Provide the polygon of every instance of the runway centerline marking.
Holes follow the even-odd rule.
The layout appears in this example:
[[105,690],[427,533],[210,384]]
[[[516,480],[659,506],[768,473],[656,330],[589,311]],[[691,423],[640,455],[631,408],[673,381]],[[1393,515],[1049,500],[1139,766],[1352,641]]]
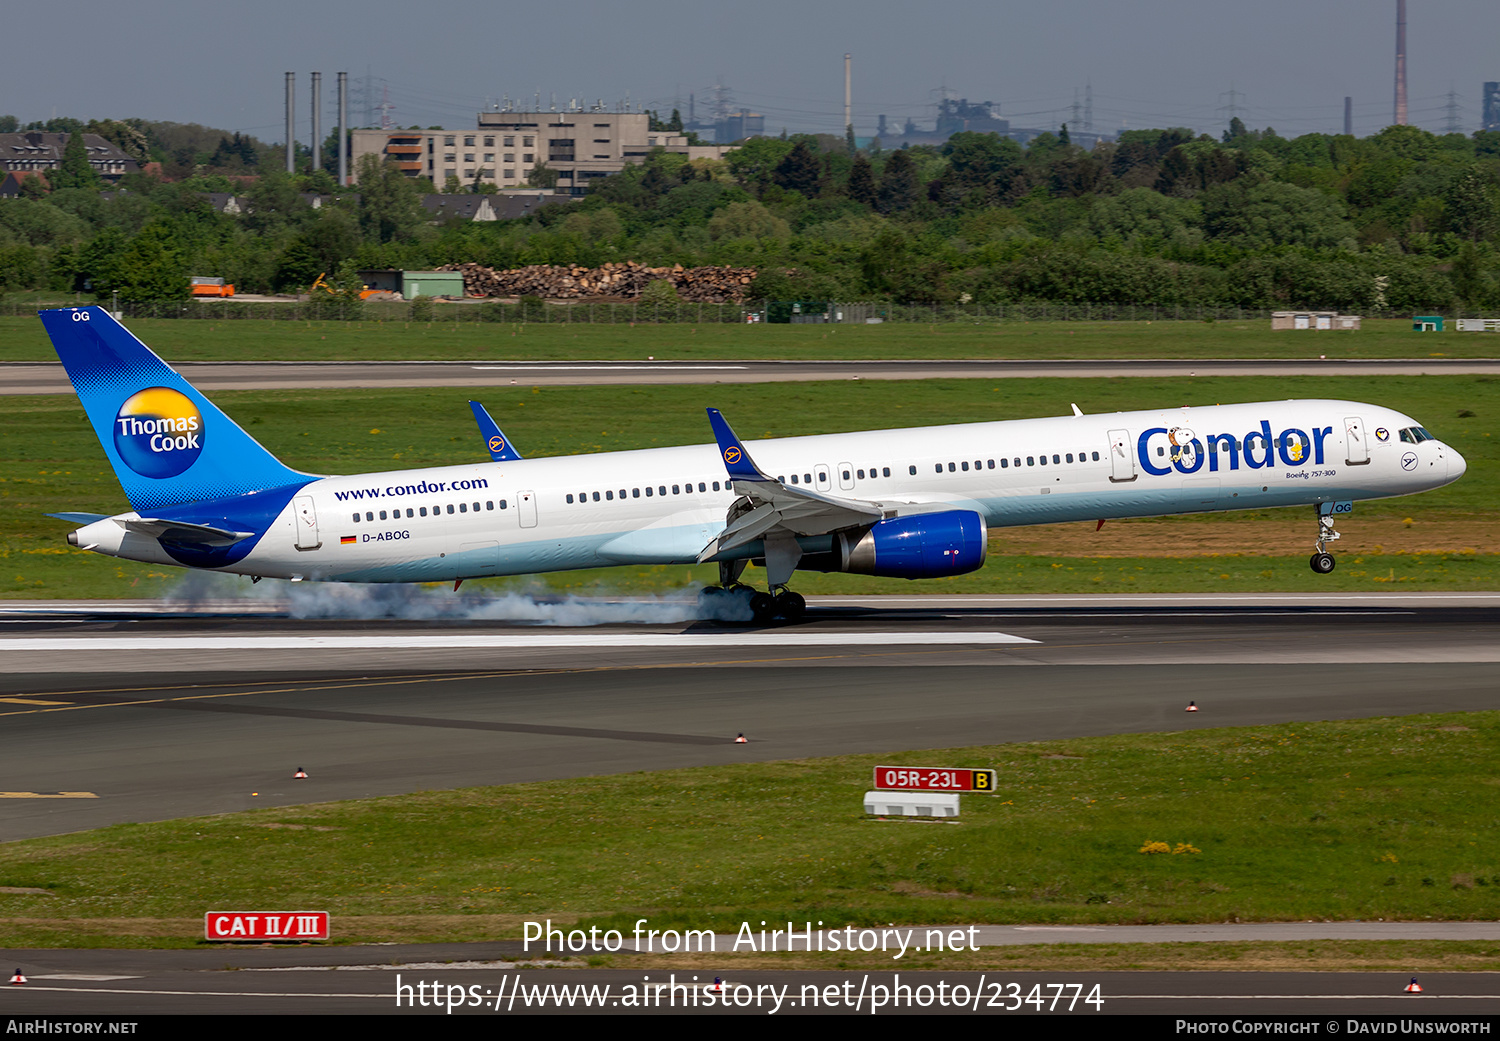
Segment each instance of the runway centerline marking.
[[414,649],[572,649],[576,648],[679,649],[726,647],[892,646],[1034,644],[1040,641],[998,632],[956,633],[924,632],[818,632],[781,630],[731,633],[560,633],[496,634],[456,633],[437,635],[274,635],[266,636],[30,637],[0,639],[0,652],[49,651],[149,650],[158,651],[345,649],[363,650]]
[[575,371],[627,371],[642,370],[669,373],[676,371],[703,371],[746,370],[748,366],[740,365],[681,364],[670,363],[666,364],[576,365],[471,365],[470,369],[480,371],[503,371],[515,374],[535,374],[544,375],[552,372]]

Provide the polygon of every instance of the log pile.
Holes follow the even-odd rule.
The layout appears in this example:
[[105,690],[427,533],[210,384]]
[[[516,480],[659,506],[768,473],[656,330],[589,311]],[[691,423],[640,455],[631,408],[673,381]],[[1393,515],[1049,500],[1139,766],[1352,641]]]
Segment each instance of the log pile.
[[466,297],[507,298],[531,295],[552,300],[609,298],[631,300],[638,298],[650,282],[666,279],[673,284],[682,300],[697,303],[742,303],[756,274],[755,269],[710,266],[687,268],[677,265],[670,267],[648,267],[633,261],[607,263],[597,268],[551,265],[532,265],[515,269],[497,270],[474,263],[445,265],[437,270],[462,272]]

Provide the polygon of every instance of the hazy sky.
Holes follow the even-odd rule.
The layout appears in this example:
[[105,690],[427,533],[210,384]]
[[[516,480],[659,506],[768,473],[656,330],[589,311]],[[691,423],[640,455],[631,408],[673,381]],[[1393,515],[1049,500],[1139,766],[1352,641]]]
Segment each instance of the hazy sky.
[[[733,4],[715,0],[574,0],[566,4],[384,1],[321,4],[268,0],[249,6],[161,0],[144,5],[78,0],[63,10],[41,4],[10,4],[3,23],[8,45],[0,73],[0,111],[27,121],[53,116],[130,117],[200,123],[283,141],[283,73],[297,72],[297,137],[309,134],[309,71],[324,72],[325,126],[332,126],[335,72],[347,71],[358,87],[369,74],[388,93],[396,123],[472,127],[476,111],[504,96],[565,106],[571,98],[638,103],[666,112],[695,94],[703,118],[717,83],[729,88],[733,105],[764,113],[768,131],[842,131],[843,55],[853,53],[855,129],[872,134],[877,114],[930,127],[940,89],[974,100],[994,100],[1015,126],[1052,127],[1069,120],[1092,84],[1094,128],[1185,126],[1216,134],[1227,123],[1231,103],[1250,127],[1273,126],[1284,135],[1341,131],[1344,95],[1353,96],[1355,133],[1367,135],[1392,122],[1395,0],[1032,0],[956,0],[924,5],[888,0],[771,0]],[[1410,121],[1440,133],[1448,126],[1449,91],[1457,92],[1459,128],[1477,129],[1481,82],[1500,78],[1500,4],[1492,0],[1410,0],[1408,35]],[[363,123],[364,105],[351,104],[351,122]]]

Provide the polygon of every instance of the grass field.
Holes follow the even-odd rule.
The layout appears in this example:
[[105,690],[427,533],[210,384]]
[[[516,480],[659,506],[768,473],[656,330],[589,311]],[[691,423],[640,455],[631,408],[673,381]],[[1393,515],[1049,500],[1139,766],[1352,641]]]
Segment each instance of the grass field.
[[[200,937],[204,907],[316,907],[333,913],[340,941],[459,941],[518,935],[523,917],[629,930],[639,916],[656,928],[737,930],[741,922],[908,923],[1124,923],[1303,920],[1491,919],[1500,914],[1500,855],[1490,837],[1497,823],[1491,767],[1500,753],[1500,713],[1491,712],[1205,730],[717,767],[431,793],[133,825],[0,845],[0,875],[7,946],[189,946]],[[1000,775],[995,796],[964,796],[962,823],[879,821],[864,817],[860,801],[876,763],[991,767]]]
[[[1252,591],[1500,588],[1500,379],[1484,376],[1255,378],[870,381],[777,385],[631,387],[485,388],[482,398],[526,457],[535,457],[706,442],[705,404],[722,406],[745,438],[1062,415],[1074,400],[1091,413],[1150,407],[1301,397],[1347,398],[1388,404],[1409,413],[1464,454],[1470,469],[1460,482],[1421,496],[1360,504],[1342,528],[1341,566],[1332,576],[1315,576],[1306,566],[1315,524],[1300,510],[1110,523],[1101,533],[1091,524],[993,531],[991,556],[983,571],[951,579],[915,583],[858,576],[798,574],[796,587],[805,593],[911,592]],[[63,511],[114,513],[128,508],[76,400],[56,395],[6,398],[7,423],[0,425],[0,597],[104,597],[152,595],[176,584],[180,571],[121,562],[68,548],[63,539],[71,525],[43,515]],[[485,457],[466,405],[469,390],[439,389],[221,393],[214,398],[228,413],[288,464],[316,473],[345,473],[472,462]],[[594,592],[655,591],[713,579],[713,569],[634,567],[484,583],[489,586]]]
[[[985,358],[1039,360],[1063,359],[1226,358],[1471,358],[1500,356],[1500,336],[1478,333],[1415,334],[1406,320],[1369,320],[1359,332],[1271,331],[1268,321],[1048,322],[850,325],[533,324],[294,321],[132,319],[128,327],[169,362],[224,360],[510,360],[631,359],[688,360]],[[0,316],[0,361],[53,361],[56,357],[38,319]]]

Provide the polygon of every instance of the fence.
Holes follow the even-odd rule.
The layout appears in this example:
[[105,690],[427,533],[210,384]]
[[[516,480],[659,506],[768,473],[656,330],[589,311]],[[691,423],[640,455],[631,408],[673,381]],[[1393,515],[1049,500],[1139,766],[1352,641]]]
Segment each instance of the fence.
[[[1273,309],[1180,305],[1032,302],[997,304],[897,304],[870,302],[778,302],[754,304],[642,303],[447,301],[349,301],[329,298],[325,300],[254,302],[231,300],[191,300],[173,303],[121,303],[122,312],[129,318],[233,320],[242,319],[301,321],[418,321],[423,323],[664,324],[737,324],[746,322],[968,324],[1067,321],[1269,321]],[[0,301],[0,315],[29,317],[44,308],[76,306],[90,301],[64,300],[55,303]],[[1480,317],[1479,311],[1446,309],[1443,313],[1453,317]],[[1366,318],[1410,316],[1394,313],[1364,314]]]

